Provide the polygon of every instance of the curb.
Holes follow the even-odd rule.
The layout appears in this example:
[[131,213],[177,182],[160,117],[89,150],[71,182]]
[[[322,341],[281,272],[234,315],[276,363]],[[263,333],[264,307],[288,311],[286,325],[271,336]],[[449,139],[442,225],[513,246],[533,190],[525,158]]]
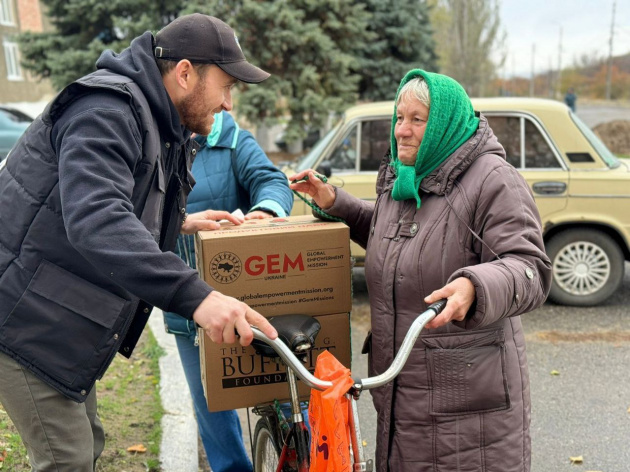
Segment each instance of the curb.
[[180,360],[174,337],[165,332],[162,311],[155,308],[149,318],[148,324],[159,345],[167,353],[159,359],[160,373],[160,395],[164,412],[161,422],[162,434],[159,457],[162,472],[198,472],[198,434],[196,421],[194,417],[191,397]]

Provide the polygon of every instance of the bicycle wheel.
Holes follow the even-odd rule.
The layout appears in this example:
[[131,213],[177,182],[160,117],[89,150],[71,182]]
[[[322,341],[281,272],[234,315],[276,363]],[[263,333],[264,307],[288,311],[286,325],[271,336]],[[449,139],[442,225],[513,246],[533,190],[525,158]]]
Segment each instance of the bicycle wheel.
[[276,472],[278,467],[279,459],[281,451],[277,442],[274,432],[272,431],[266,418],[259,419],[256,425],[254,436],[254,453],[253,451],[254,472]]

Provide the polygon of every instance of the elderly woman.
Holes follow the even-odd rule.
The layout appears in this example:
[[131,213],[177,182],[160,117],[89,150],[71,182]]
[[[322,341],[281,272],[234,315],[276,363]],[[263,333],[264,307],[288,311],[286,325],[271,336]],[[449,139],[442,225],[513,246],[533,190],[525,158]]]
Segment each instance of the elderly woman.
[[390,365],[413,320],[427,305],[441,298],[449,299],[443,312],[428,324],[399,377],[392,383],[371,392],[378,415],[376,462],[378,472],[492,471],[517,472],[530,471],[530,397],[524,337],[520,316],[544,303],[551,281],[551,264],[544,251],[539,214],[526,182],[505,159],[505,153],[483,116],[476,114],[463,88],[450,77],[413,69],[403,78],[397,94],[392,122],[391,155],[385,157],[379,172],[376,204],[362,201],[321,181],[311,169],[295,175],[290,180],[309,179],[290,185],[295,190],[306,192],[326,214],[344,219],[350,225],[352,238],[367,249],[365,268],[371,306],[372,337],[368,339],[370,375],[380,374]]

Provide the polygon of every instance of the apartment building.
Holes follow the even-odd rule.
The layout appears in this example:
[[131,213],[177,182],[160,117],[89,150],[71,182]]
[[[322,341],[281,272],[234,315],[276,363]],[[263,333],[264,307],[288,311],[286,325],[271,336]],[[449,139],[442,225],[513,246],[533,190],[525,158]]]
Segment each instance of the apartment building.
[[16,40],[17,33],[28,31],[40,32],[49,27],[47,23],[39,0],[0,0],[0,103],[19,102],[34,102],[50,99],[55,93],[49,81],[36,78],[21,67],[19,46]]

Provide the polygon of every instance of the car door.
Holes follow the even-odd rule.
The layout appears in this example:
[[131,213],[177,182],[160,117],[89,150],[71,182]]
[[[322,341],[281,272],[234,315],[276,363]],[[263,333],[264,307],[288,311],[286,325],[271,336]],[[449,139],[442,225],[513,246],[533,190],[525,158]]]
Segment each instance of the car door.
[[519,170],[531,188],[544,226],[550,216],[566,207],[569,187],[569,173],[567,167],[541,123],[529,114],[514,112],[507,113],[493,112],[484,113],[494,133],[506,151],[506,160]]

